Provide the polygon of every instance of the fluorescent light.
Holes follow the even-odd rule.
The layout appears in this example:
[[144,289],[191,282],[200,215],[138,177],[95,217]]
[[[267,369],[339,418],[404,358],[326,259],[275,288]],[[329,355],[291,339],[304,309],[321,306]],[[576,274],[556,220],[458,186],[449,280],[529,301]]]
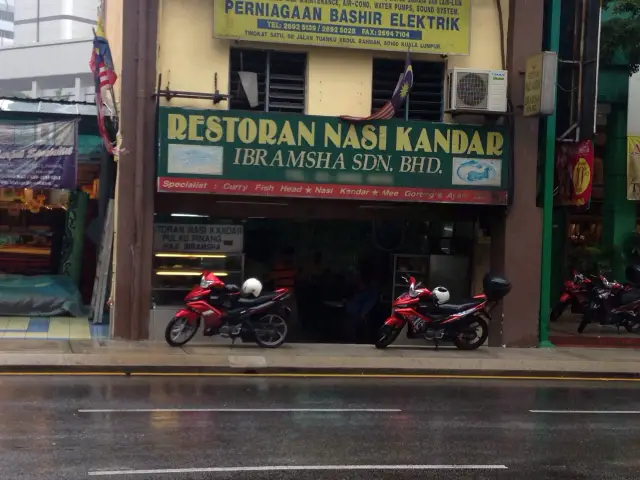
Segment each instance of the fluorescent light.
[[193,214],[183,213],[174,213],[170,215],[173,217],[179,217],[198,218],[208,218],[208,216],[206,215]]
[[[160,270],[156,272],[156,275],[167,276],[202,276],[202,271],[177,270],[170,270]],[[213,274],[220,277],[229,275],[225,272],[214,272]]]
[[186,253],[172,253],[169,252],[165,253],[156,253],[154,257],[173,258],[227,258],[227,255],[219,254],[208,254]]

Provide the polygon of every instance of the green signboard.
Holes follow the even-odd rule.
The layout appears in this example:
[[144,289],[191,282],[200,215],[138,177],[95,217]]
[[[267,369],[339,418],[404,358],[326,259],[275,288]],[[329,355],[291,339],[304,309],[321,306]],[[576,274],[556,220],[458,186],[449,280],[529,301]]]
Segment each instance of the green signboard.
[[392,120],[353,123],[330,117],[209,110],[199,110],[164,107],[159,112],[158,192],[185,192],[286,197],[337,198],[374,200],[491,204],[506,204],[509,176],[509,138],[504,128]]

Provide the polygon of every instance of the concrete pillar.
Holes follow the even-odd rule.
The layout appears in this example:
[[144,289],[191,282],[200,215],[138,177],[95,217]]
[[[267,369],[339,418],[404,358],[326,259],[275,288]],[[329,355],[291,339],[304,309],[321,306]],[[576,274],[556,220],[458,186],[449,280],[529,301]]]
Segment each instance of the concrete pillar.
[[510,0],[507,48],[507,69],[509,73],[509,96],[515,111],[511,118],[513,131],[513,192],[512,205],[504,212],[494,212],[491,226],[492,248],[492,271],[504,274],[513,284],[512,292],[504,299],[501,311],[494,312],[494,325],[489,344],[498,345],[530,347],[537,346],[540,290],[542,212],[536,205],[538,146],[538,135],[539,119],[522,116],[522,106],[524,95],[524,71],[527,57],[542,50],[544,1]]
[[40,97],[40,91],[37,80],[33,80],[31,83],[31,95],[30,93],[31,98],[35,99]]
[[120,128],[124,153],[119,157],[115,200],[117,213],[115,227],[114,307],[112,333],[114,337],[130,340],[148,339],[151,302],[152,246],[155,179],[151,173],[155,168],[155,99],[157,31],[159,0],[139,0],[135,1],[122,1],[122,45],[126,45],[122,53]]
[[604,177],[603,235],[602,242],[605,247],[612,248],[614,253],[612,267],[615,278],[619,280],[624,279],[624,261],[619,254],[622,245],[627,235],[635,230],[636,222],[636,203],[626,199],[627,144],[626,140],[627,130],[627,105],[613,104],[610,113],[607,117],[605,154],[603,159]]
[[79,77],[76,77],[74,83],[74,101],[80,102],[84,102],[85,101],[81,80]]

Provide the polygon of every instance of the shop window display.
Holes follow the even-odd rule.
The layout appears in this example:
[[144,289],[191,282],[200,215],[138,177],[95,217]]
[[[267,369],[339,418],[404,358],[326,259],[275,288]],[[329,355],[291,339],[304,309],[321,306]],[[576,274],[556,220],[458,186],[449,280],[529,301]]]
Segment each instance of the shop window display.
[[[473,222],[383,222],[311,219],[299,220],[269,218],[225,219],[185,218],[184,223],[203,226],[232,225],[242,226],[243,232],[241,251],[200,253],[178,252],[172,254],[156,251],[154,261],[154,301],[156,305],[181,304],[184,296],[199,279],[200,270],[215,270],[226,283],[240,284],[244,278],[258,277],[268,292],[281,284],[283,265],[292,271],[293,299],[289,341],[346,343],[371,342],[376,331],[390,313],[392,300],[397,293],[397,277],[401,271],[410,271],[428,286],[447,283],[455,297],[469,296],[474,226]],[[176,220],[167,215],[156,215],[156,225]]]
[[16,188],[1,188],[0,193],[0,272],[26,275],[55,273],[60,252],[67,206],[69,201],[68,190],[40,190]]

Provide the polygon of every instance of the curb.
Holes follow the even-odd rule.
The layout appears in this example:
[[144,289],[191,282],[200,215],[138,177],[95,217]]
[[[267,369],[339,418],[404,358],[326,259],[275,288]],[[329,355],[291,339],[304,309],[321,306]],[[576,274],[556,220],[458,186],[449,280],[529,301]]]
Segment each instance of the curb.
[[177,366],[138,365],[132,366],[121,365],[117,366],[83,365],[2,365],[0,369],[0,375],[24,375],[45,376],[49,375],[126,376],[229,376],[248,377],[253,376],[310,377],[319,376],[330,377],[371,378],[380,377],[450,379],[477,379],[566,380],[598,380],[602,381],[613,380],[624,380],[633,381],[640,380],[640,373],[565,371],[527,370],[474,370],[373,368],[369,369],[347,368],[320,368],[272,367],[246,368],[194,366],[181,367]]

